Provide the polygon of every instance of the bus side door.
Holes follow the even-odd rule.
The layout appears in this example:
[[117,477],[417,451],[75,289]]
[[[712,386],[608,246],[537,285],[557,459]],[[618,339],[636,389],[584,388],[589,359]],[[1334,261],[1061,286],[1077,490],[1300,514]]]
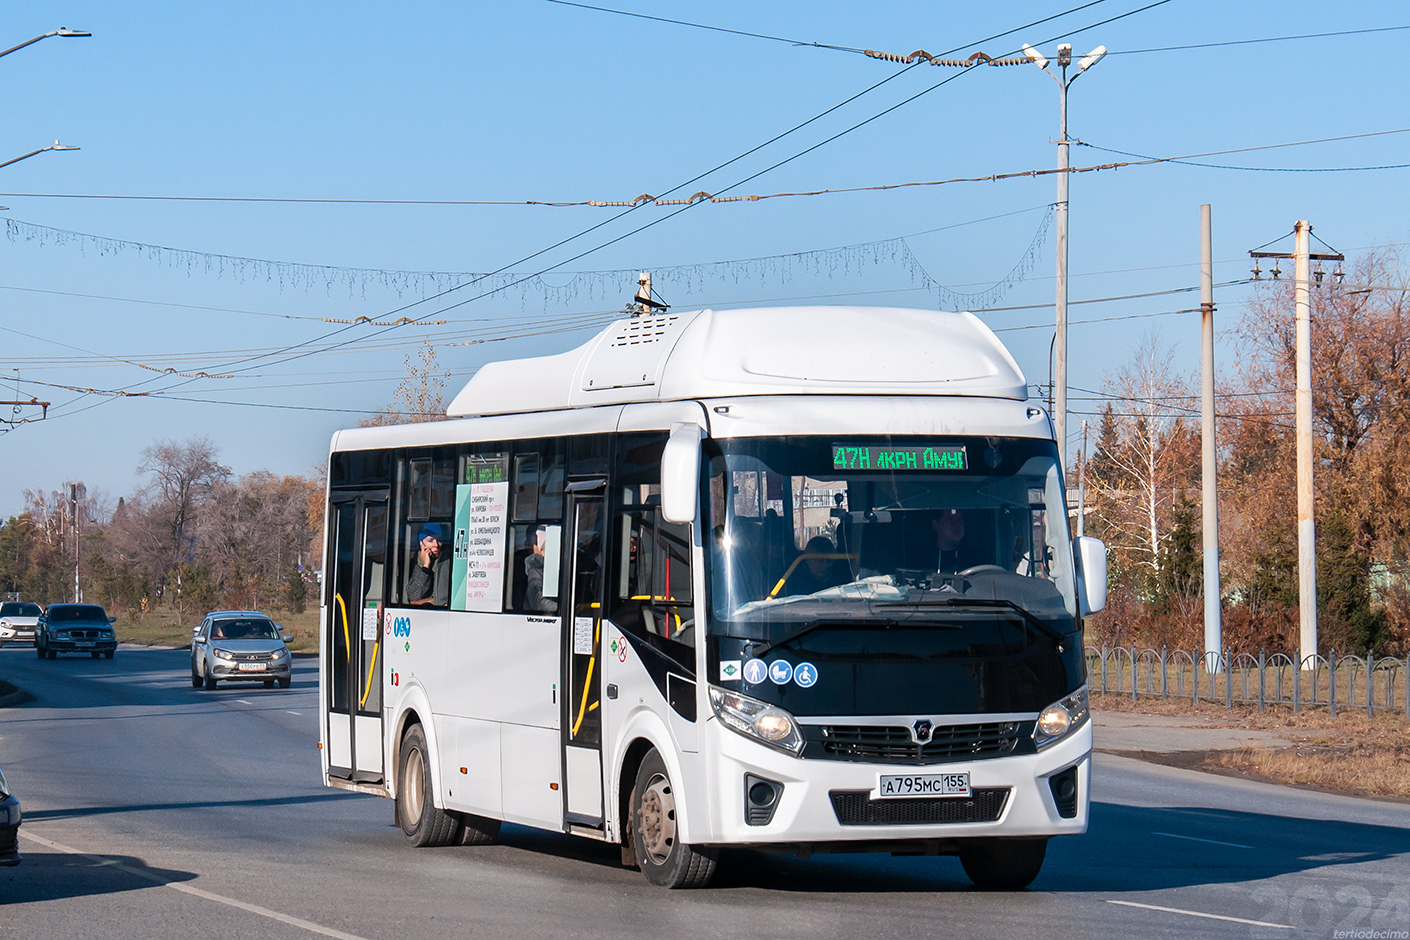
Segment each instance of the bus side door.
[[381,644],[388,514],[387,491],[334,493],[330,501],[322,653],[324,660],[327,718],[325,737],[329,777],[363,783],[381,783],[384,779],[382,711]]
[[603,802],[601,682],[602,669],[601,654],[606,553],[605,480],[576,481],[568,485],[569,534],[565,563],[570,566],[565,651],[566,712],[563,737],[567,823],[600,828],[603,824]]

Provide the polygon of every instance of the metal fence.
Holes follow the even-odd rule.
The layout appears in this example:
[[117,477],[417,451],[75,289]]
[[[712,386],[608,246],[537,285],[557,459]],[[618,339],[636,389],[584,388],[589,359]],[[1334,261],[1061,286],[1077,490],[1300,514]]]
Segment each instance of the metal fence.
[[1257,706],[1261,712],[1269,705],[1289,705],[1295,713],[1310,707],[1326,707],[1334,717],[1339,709],[1364,709],[1368,715],[1389,711],[1410,714],[1410,658],[1326,654],[1302,656],[1298,650],[1290,653],[1201,653],[1197,651],[1114,647],[1085,647],[1089,687],[1094,693],[1129,694],[1134,702],[1139,697],[1222,702],[1231,710],[1235,703]]

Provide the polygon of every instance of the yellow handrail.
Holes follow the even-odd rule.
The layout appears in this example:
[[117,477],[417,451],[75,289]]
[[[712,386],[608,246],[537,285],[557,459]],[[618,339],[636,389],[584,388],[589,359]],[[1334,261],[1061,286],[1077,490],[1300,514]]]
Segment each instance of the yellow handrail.
[[370,662],[367,676],[364,691],[359,702],[359,710],[362,709],[370,693],[370,686],[377,656],[380,644],[380,639],[374,642],[374,647]]
[[345,637],[345,648],[348,652],[349,659],[351,656],[351,646],[346,607],[345,603],[339,594],[335,592],[335,599],[338,604],[341,611],[343,630]]
[[601,621],[599,619],[594,631],[594,651],[590,657],[585,679],[578,715],[569,737],[576,737],[583,721],[587,710],[587,698],[595,665],[595,651],[598,645]]

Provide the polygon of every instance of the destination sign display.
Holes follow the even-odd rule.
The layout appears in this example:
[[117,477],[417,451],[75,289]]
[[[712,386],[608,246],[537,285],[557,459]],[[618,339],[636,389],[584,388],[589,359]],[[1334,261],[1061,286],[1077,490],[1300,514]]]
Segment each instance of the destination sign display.
[[962,445],[940,445],[899,447],[833,444],[833,470],[878,470],[911,471],[968,470],[966,448]]

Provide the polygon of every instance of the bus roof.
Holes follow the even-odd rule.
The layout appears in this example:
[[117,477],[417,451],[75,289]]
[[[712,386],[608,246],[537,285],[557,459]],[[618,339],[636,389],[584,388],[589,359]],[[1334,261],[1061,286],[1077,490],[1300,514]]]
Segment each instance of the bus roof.
[[509,414],[639,402],[782,394],[970,396],[1027,400],[1026,380],[1015,361],[989,328],[970,313],[881,307],[815,306],[649,313],[618,320],[582,346],[557,355],[494,362],[482,366],[446,409],[451,417]]

